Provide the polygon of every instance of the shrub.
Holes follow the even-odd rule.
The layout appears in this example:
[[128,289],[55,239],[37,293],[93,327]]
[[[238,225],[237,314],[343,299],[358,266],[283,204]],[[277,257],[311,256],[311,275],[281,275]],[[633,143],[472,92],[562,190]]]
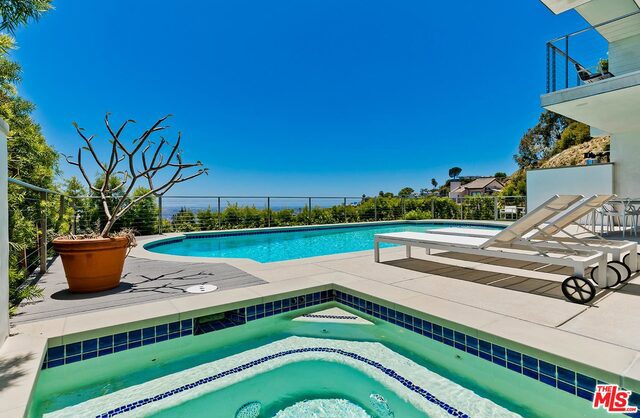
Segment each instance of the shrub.
[[405,220],[419,220],[432,219],[432,215],[430,212],[426,211],[414,210],[410,210],[412,211],[407,212],[404,217]]
[[571,147],[591,140],[590,130],[589,126],[579,122],[571,122],[564,130],[556,143],[553,155]]

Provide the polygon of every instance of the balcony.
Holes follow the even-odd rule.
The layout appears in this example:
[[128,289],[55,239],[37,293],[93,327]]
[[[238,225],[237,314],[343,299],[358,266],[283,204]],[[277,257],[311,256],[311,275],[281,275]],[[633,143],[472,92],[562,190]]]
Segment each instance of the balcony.
[[541,103],[544,108],[580,121],[609,133],[620,133],[640,131],[640,121],[636,121],[640,105],[640,9],[635,11],[553,40],[547,43],[547,77],[546,94],[541,97]]
[[546,89],[547,94],[562,90],[590,84],[640,70],[640,9],[557,38],[547,42]]

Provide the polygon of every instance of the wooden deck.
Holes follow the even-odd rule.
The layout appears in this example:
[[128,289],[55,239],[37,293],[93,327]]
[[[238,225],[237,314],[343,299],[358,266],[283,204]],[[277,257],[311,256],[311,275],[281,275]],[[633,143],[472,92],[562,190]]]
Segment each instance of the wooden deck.
[[218,291],[262,284],[266,282],[235,267],[222,263],[198,263],[159,261],[133,257],[128,257],[125,263],[121,285],[117,288],[107,291],[89,294],[73,294],[68,291],[61,260],[55,259],[47,273],[38,279],[38,284],[44,291],[43,298],[23,303],[17,315],[12,318],[12,323],[16,324],[71,315],[93,311],[138,304],[165,299],[191,296],[185,289],[191,286],[208,283],[218,287]]

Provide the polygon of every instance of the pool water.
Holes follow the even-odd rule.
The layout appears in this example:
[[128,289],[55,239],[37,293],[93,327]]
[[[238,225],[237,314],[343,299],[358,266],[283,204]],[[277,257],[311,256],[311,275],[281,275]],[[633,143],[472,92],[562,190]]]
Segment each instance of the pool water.
[[[159,400],[115,416],[191,417],[237,417],[236,413],[247,405],[259,403],[259,417],[321,418],[325,416],[358,417],[394,417],[450,416],[448,411],[459,411],[460,416],[492,417],[509,416],[544,417],[566,417],[597,416],[604,412],[592,410],[589,402],[440,343],[430,340],[404,329],[362,314],[372,325],[351,323],[292,321],[293,317],[334,306],[330,303],[254,321],[247,324],[206,334],[171,340],[41,371],[36,387],[30,417],[71,417],[98,416],[138,400],[156,396]],[[214,375],[222,377],[200,385],[192,383]],[[180,387],[185,388],[165,396],[159,395]],[[410,391],[406,381],[412,382]],[[247,418],[253,415],[238,415]]]
[[[190,237],[188,234],[184,240],[170,240],[165,243],[155,241],[145,245],[145,249],[158,253],[184,256],[233,258],[248,258],[263,263],[373,249],[374,234],[401,232],[423,232],[452,225],[431,223],[395,223],[380,225],[348,226],[325,228],[305,228],[287,231],[259,231],[249,234],[244,233],[217,235]],[[393,244],[382,243],[380,247],[389,247]],[[493,228],[476,226],[476,228]]]
[[[327,416],[327,418],[344,417],[378,417],[372,407],[368,398],[372,392],[381,393],[394,408],[394,415],[398,417],[421,417],[425,415],[379,383],[354,369],[343,366],[337,363],[323,362],[293,363],[236,384],[150,416],[168,418],[187,416],[196,417],[205,416],[202,411],[207,411],[209,405],[216,405],[217,417],[234,417],[240,405],[249,400],[261,402],[260,417],[293,417],[298,418]],[[340,411],[340,415],[328,414],[336,411]]]

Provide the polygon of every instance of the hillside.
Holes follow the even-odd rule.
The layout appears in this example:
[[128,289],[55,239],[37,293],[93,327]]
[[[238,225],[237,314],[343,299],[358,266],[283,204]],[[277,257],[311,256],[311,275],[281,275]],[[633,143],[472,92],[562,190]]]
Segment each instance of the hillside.
[[[586,165],[584,154],[590,152],[596,154],[609,149],[610,139],[609,135],[608,136],[595,137],[588,141],[570,147],[558,153],[551,156],[540,164],[538,168],[550,168],[580,165]],[[526,171],[522,168],[517,170],[509,177],[501,194],[505,196],[517,196],[526,195]]]
[[586,164],[584,156],[585,153],[592,152],[596,154],[609,149],[610,140],[610,136],[602,136],[600,137],[595,137],[589,141],[581,144],[575,145],[551,157],[539,166],[542,168],[551,168]]

